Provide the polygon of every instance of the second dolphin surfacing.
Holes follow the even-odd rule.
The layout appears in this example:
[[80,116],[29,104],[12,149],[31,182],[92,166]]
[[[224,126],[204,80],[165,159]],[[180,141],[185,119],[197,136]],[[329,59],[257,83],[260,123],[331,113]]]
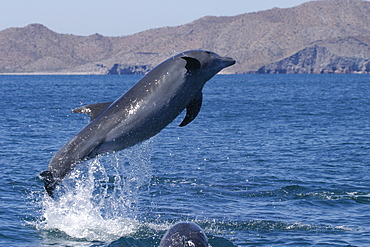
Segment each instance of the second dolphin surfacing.
[[157,134],[170,123],[186,108],[186,115],[180,126],[184,126],[191,122],[199,113],[202,102],[202,89],[205,83],[221,70],[234,64],[235,60],[228,57],[222,57],[213,52],[201,50],[191,50],[179,54],[163,62],[153,69],[116,101],[112,102],[94,104],[77,108],[73,112],[81,112],[89,114],[91,122],[79,132],[69,141],[53,156],[48,165],[48,170],[41,173],[47,193],[52,196],[56,185],[61,182],[68,173],[80,162],[93,158],[99,154],[125,149],[143,141]]
[[173,226],[166,232],[161,241],[159,247],[209,247],[208,240],[204,232],[200,227],[200,226],[192,222],[179,222]]

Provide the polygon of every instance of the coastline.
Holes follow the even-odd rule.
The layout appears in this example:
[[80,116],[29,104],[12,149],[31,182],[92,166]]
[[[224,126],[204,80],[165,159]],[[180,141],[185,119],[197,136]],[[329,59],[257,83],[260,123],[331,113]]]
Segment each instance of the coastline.
[[107,75],[102,73],[82,72],[18,72],[16,73],[0,73],[0,75]]
[[[0,73],[0,77],[2,75],[110,75],[105,73],[84,72],[17,72],[9,73]],[[341,73],[337,72],[331,73],[259,73],[255,71],[249,71],[251,72],[239,73],[218,73],[218,75],[236,75],[251,74],[268,75],[266,74],[272,75],[276,75],[281,74],[279,75],[288,74],[297,74],[301,75],[304,74],[309,75],[330,74],[337,74],[335,75],[344,74],[370,74],[369,72],[363,71],[355,71],[348,73]],[[124,75],[133,75],[131,74],[121,74]],[[144,74],[135,74],[138,75],[146,75]]]

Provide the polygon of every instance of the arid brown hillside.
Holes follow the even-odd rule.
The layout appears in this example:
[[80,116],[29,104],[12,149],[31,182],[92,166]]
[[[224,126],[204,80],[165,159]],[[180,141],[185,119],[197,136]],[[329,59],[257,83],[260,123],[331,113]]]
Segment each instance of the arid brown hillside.
[[[308,2],[293,8],[283,9],[275,8],[270,10],[229,17],[218,17],[208,16],[194,21],[185,25],[153,29],[128,36],[116,37],[105,37],[97,34],[86,37],[56,33],[39,24],[32,24],[24,28],[10,28],[0,32],[0,73],[25,72],[61,72],[68,73],[72,72],[87,73],[144,73],[160,62],[173,55],[182,51],[192,49],[207,49],[223,55],[231,56],[237,60],[237,64],[225,70],[226,73],[247,73],[260,71],[265,66],[270,66],[271,70],[281,60],[286,60],[303,50],[307,60],[316,49],[307,49],[316,45],[327,50],[326,54],[340,59],[345,54],[346,58],[355,61],[357,57],[364,60],[370,59],[367,50],[370,45],[370,2],[359,0],[325,0]],[[351,40],[351,36],[362,42],[342,42],[339,40]],[[279,66],[290,63],[282,62]],[[366,47],[352,47],[357,45]]]
[[110,38],[105,37],[97,34],[86,37],[61,34],[55,33],[44,26],[40,24],[31,24],[24,28],[10,28],[0,32],[0,72],[26,72],[59,71],[65,69],[72,69],[77,66],[103,59],[106,59],[114,55]]

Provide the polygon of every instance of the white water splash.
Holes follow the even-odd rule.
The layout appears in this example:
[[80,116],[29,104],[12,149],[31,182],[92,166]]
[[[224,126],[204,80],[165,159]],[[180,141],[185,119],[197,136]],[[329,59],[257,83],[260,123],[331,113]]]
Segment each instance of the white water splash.
[[45,196],[41,202],[42,210],[42,220],[38,223],[37,228],[41,230],[56,230],[64,232],[72,238],[103,241],[110,241],[120,237],[129,236],[135,233],[141,225],[137,218],[139,209],[138,207],[139,193],[148,188],[151,175],[151,168],[150,164],[151,152],[153,141],[151,139],[143,143],[117,153],[103,156],[77,166],[75,170],[68,176],[60,187],[56,200]]

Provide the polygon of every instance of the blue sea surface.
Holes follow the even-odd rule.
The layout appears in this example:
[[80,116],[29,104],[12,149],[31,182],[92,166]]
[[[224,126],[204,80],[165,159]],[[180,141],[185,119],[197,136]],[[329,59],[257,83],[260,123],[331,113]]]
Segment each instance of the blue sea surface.
[[52,200],[45,194],[39,173],[47,169],[47,165],[54,153],[88,123],[88,116],[71,113],[71,109],[87,104],[112,101],[127,91],[141,76],[4,76],[0,77],[1,92],[0,126],[0,167],[0,246],[158,246],[160,239],[169,227],[179,221],[193,221],[204,229],[212,247],[243,246],[370,246],[370,75],[218,75],[206,83],[203,92],[203,106],[197,118],[187,126],[179,128],[183,114],[156,136],[143,143],[117,153],[107,154],[78,165],[58,189],[56,199]]

